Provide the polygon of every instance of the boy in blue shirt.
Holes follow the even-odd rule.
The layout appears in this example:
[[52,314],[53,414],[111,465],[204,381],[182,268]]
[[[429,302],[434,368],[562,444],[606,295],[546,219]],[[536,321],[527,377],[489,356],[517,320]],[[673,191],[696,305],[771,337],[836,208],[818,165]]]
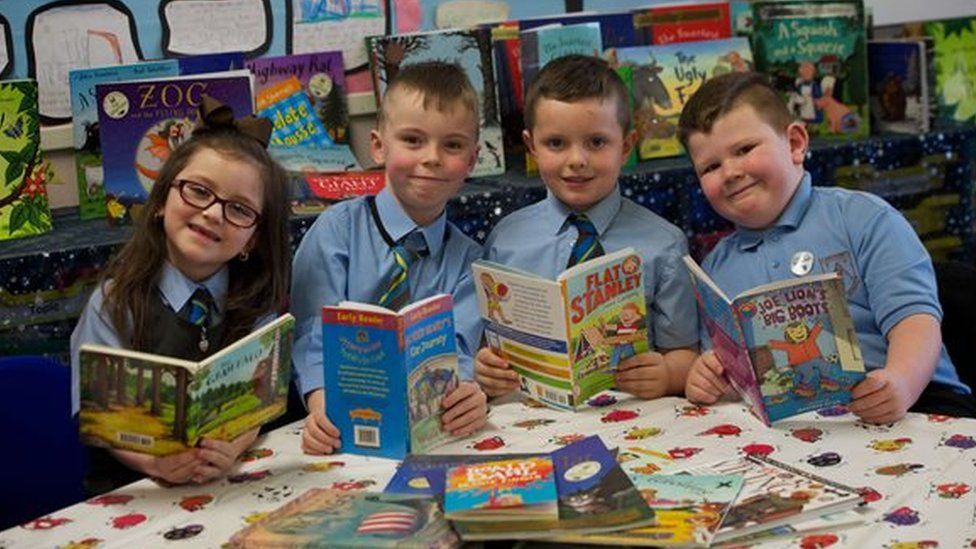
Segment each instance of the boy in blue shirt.
[[[968,387],[961,382],[941,342],[940,327],[941,312],[931,260],[912,228],[898,211],[874,195],[835,188],[812,187],[811,176],[802,167],[810,139],[803,125],[793,119],[781,97],[761,74],[734,73],[711,79],[701,87],[684,108],[679,123],[679,136],[688,151],[703,191],[715,211],[736,225],[735,232],[721,241],[701,265],[728,296],[755,286],[794,276],[835,271],[843,275],[849,306],[868,372],[867,378],[853,388],[849,409],[866,422],[887,423],[900,419],[909,411],[974,416],[976,408]],[[716,402],[728,389],[720,364],[713,352],[706,352],[694,363],[685,389],[689,399],[705,403]]]
[[[688,252],[685,235],[676,227],[650,211],[621,196],[616,180],[635,143],[637,135],[630,128],[629,92],[615,71],[602,59],[572,54],[552,61],[544,67],[526,95],[524,141],[537,162],[549,195],[543,200],[511,214],[499,222],[486,241],[486,258],[553,279],[568,266],[576,240],[592,235],[606,254],[632,245],[643,259],[646,276],[647,326],[651,350],[622,360],[616,371],[616,388],[646,399],[682,393],[688,368],[697,355],[698,321],[692,286],[680,258]],[[478,351],[475,363],[476,379],[489,396],[498,396],[519,388],[518,374],[508,366],[507,360],[486,347]]]
[[[365,197],[338,203],[319,216],[300,244],[293,263],[291,303],[297,321],[294,363],[298,386],[309,410],[301,444],[305,453],[331,453],[340,446],[338,431],[325,415],[325,405],[321,308],[344,300],[377,303],[398,309],[407,303],[442,293],[450,293],[454,299],[457,341],[462,380],[472,378],[472,354],[481,337],[473,284],[470,278],[470,263],[481,255],[481,247],[446,220],[445,205],[455,195],[477,161],[479,124],[477,95],[460,66],[441,62],[426,62],[403,67],[385,92],[377,125],[370,135],[371,156],[385,167],[387,187],[375,197]],[[487,411],[486,396],[474,382],[466,381],[445,397],[439,405],[445,410],[442,419],[445,430],[458,435],[469,434],[484,425]],[[401,278],[406,260],[406,279]]]

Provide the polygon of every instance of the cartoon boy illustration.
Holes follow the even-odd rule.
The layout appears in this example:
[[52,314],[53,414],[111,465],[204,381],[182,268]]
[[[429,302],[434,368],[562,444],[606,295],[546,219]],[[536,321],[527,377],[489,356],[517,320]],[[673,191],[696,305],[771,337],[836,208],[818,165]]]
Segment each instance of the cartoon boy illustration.
[[606,324],[603,329],[604,335],[612,338],[613,348],[610,361],[610,367],[615,368],[621,360],[634,356],[636,352],[634,344],[642,338],[646,336],[644,331],[646,326],[644,316],[640,312],[636,303],[628,302],[623,305],[616,323]]
[[821,84],[816,78],[816,67],[811,61],[804,61],[799,64],[798,73],[794,86],[794,90],[790,97],[790,106],[795,115],[808,124],[821,122],[823,114],[816,106],[816,101],[823,96],[823,90]]
[[773,340],[768,341],[769,349],[786,352],[788,365],[795,370],[799,381],[797,392],[812,394],[826,377],[825,372],[829,365],[824,359],[817,343],[817,339],[822,330],[822,325],[819,321],[810,328],[802,321],[795,321],[786,325],[784,332],[785,341]]
[[490,321],[500,322],[504,324],[509,324],[512,322],[505,317],[501,302],[508,299],[507,287],[495,281],[490,273],[484,272],[480,276],[487,304],[487,316]]

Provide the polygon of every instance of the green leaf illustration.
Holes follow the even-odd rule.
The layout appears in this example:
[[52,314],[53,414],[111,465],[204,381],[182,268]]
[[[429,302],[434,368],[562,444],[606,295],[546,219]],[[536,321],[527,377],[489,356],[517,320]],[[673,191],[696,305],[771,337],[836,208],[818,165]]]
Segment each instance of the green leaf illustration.
[[26,205],[21,203],[14,206],[11,212],[9,227],[9,234],[12,235],[19,231],[29,219],[30,214]]

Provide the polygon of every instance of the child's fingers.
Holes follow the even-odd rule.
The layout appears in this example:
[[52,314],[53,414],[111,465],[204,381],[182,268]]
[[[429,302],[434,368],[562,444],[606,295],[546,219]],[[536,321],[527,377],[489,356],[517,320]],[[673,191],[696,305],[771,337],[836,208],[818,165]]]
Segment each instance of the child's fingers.
[[478,352],[476,356],[476,360],[490,366],[497,368],[508,368],[507,360],[503,357],[498,355],[489,347],[483,347]]
[[[308,416],[305,423],[305,428],[302,435],[302,449],[305,453],[314,454],[330,454],[339,447],[340,443],[338,435],[338,430],[323,416],[324,424],[320,425],[314,413]],[[326,428],[331,426],[331,430]]]
[[618,372],[629,370],[645,366],[656,366],[664,364],[664,358],[662,354],[654,351],[647,351],[627,358],[621,361],[616,368]]
[[853,387],[851,393],[852,399],[857,400],[882,390],[887,386],[887,380],[869,375]]
[[456,436],[466,436],[480,429],[486,422],[486,415],[482,412],[478,410],[471,410],[451,422],[451,424],[445,426],[445,430]]
[[464,382],[442,400],[442,407],[445,411],[442,417],[442,424],[448,425],[457,418],[472,410],[484,410],[487,405],[487,398],[484,392],[470,382]]
[[701,362],[707,369],[710,372],[717,377],[722,376],[724,369],[720,361],[713,351],[708,351],[701,356]]
[[881,414],[880,410],[892,399],[892,395],[887,391],[882,390],[878,390],[857,398],[854,398],[848,406],[849,410],[860,417],[868,416],[872,417]]
[[191,480],[194,468],[200,464],[193,450],[174,455],[160,458],[157,464],[158,470],[158,477],[170,483],[179,484],[185,483]]

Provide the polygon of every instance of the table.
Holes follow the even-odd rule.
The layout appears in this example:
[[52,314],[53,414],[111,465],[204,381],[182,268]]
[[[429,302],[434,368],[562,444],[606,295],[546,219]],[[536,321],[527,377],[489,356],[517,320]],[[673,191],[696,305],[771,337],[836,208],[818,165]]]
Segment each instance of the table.
[[[938,547],[976,547],[976,420],[912,414],[894,425],[874,426],[860,423],[841,406],[777,422],[773,428],[766,428],[738,403],[724,403],[711,407],[696,406],[679,397],[642,401],[621,393],[607,392],[588,408],[575,414],[531,406],[515,397],[493,406],[486,430],[438,449],[435,453],[474,453],[485,454],[550,451],[588,434],[598,433],[609,447],[618,446],[623,454],[649,450],[670,458],[660,460],[664,472],[706,464],[746,452],[759,452],[852,486],[871,489],[865,524],[799,538],[767,541],[761,547],[933,547],[937,545],[896,545],[911,542],[938,542]],[[164,488],[147,479],[0,533],[0,548],[65,547],[80,543],[101,547],[156,547],[174,545],[217,548],[248,523],[313,487],[381,491],[392,475],[396,461],[352,455],[306,456],[299,447],[302,426],[300,421],[265,435],[244,455],[229,477],[206,485]]]

